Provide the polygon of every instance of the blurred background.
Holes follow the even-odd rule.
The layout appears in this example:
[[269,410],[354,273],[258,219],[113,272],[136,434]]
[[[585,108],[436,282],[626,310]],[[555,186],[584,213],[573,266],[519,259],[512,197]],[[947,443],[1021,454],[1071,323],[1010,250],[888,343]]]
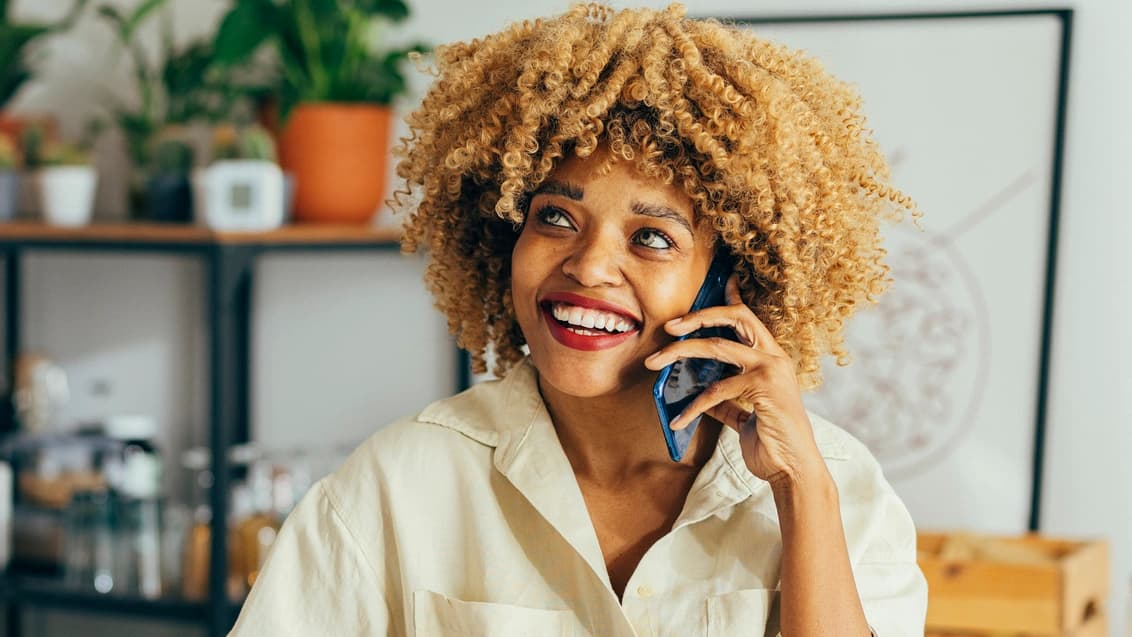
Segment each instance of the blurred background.
[[[0,0],[0,251],[5,255],[5,426],[0,507],[6,635],[224,634],[285,513],[304,490],[376,429],[474,381],[421,284],[424,260],[396,252],[398,218],[380,205],[393,177],[387,150],[430,79],[404,59],[410,51],[494,32],[512,21],[563,11],[569,3],[547,0],[483,4],[440,0],[274,3],[264,0]],[[885,303],[853,324],[849,344],[856,362],[842,370],[827,362],[828,385],[807,404],[867,442],[921,529],[921,564],[932,583],[931,634],[1125,635],[1132,603],[1131,408],[1131,323],[1127,148],[1132,145],[1131,4],[1122,0],[943,2],[701,0],[687,3],[689,15],[726,18],[820,57],[834,74],[856,84],[897,181],[925,211],[922,232],[908,224],[886,228],[896,283]],[[331,34],[316,51],[293,44],[306,23]]]

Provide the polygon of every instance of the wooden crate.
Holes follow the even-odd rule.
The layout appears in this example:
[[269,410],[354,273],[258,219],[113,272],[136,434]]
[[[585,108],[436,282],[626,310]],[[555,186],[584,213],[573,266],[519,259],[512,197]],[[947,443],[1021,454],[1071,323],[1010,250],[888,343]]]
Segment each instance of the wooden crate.
[[1048,538],[1033,534],[1017,537],[980,536],[964,533],[921,533],[918,538],[919,564],[930,586],[926,634],[944,636],[989,634],[1078,637],[1102,637],[1108,634],[1105,615],[1109,586],[1109,560],[1107,543],[1103,541],[1076,541]]
[[[1067,633],[1063,633],[1063,637],[1109,637],[1108,626],[1106,618],[1102,613],[1094,616],[1076,629]],[[962,632],[942,631],[928,627],[925,637],[1014,637],[1025,633],[1005,632]]]

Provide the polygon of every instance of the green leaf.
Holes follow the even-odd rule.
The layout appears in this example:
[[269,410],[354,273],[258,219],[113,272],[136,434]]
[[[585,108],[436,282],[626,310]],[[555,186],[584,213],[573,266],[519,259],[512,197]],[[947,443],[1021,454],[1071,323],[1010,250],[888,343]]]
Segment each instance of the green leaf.
[[236,4],[223,19],[214,43],[216,61],[222,64],[232,65],[245,61],[271,34],[276,21],[272,19],[274,11],[273,7],[265,7],[258,1],[238,0]]
[[131,39],[137,30],[154,11],[165,5],[167,0],[145,0],[127,17],[125,22],[127,39]]
[[115,7],[104,5],[98,7],[97,12],[102,18],[111,23],[115,29],[115,33],[121,44],[127,44],[129,39],[127,35],[126,18]]
[[358,8],[368,13],[380,15],[393,21],[398,22],[408,18],[410,11],[406,3],[401,0],[358,0],[357,4]]
[[303,101],[355,101],[387,104],[406,90],[406,83],[401,68],[409,51],[428,51],[427,47],[417,45],[388,53],[374,51],[375,22],[404,20],[410,13],[406,0],[233,0],[232,8],[223,19],[214,47],[217,62],[230,66],[248,59],[260,45],[268,42],[277,54],[274,70],[279,79],[276,90],[281,100],[281,110],[285,115],[294,104]]
[[59,22],[52,26],[52,30],[57,31],[66,30],[71,28],[77,20],[83,10],[88,3],[88,0],[76,0],[67,15]]
[[116,33],[121,43],[128,46],[133,41],[136,31],[153,12],[165,4],[166,0],[146,0],[128,14],[124,14],[115,7],[108,5],[101,5],[96,9],[99,15],[113,24],[116,29]]
[[0,77],[0,106],[4,105],[13,97],[26,81],[30,79],[31,75],[25,68],[19,66],[14,68],[10,67]]

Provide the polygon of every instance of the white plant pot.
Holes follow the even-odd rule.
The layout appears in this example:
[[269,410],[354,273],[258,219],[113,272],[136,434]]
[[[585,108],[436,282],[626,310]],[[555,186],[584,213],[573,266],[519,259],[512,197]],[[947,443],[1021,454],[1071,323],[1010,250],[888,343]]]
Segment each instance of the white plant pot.
[[37,180],[42,204],[42,211],[47,224],[72,227],[87,225],[91,220],[97,179],[97,173],[93,166],[59,166],[40,169]]
[[223,160],[214,163],[207,168],[195,172],[193,179],[196,223],[216,230],[227,231],[263,231],[280,227],[284,222],[284,175],[279,166],[273,162],[254,160]]

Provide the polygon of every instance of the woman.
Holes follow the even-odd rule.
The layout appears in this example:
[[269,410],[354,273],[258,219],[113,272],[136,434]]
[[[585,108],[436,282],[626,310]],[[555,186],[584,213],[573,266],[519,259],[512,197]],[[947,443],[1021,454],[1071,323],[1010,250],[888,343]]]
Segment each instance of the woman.
[[[927,588],[915,561],[915,532],[908,514],[867,449],[845,432],[805,410],[800,389],[820,384],[819,355],[830,352],[844,364],[843,323],[859,305],[874,300],[888,282],[877,218],[915,210],[911,201],[888,184],[885,161],[865,130],[857,96],[806,57],[729,26],[684,18],[683,9],[621,11],[588,4],[553,19],[514,25],[499,34],[437,50],[438,77],[418,110],[408,118],[412,133],[400,148],[401,206],[413,201],[403,243],[409,252],[426,246],[432,259],[425,278],[452,330],[482,373],[489,346],[502,380],[482,384],[380,431],[308,494],[288,520],[241,614],[236,634],[557,635],[869,635],[923,635]],[[734,364],[739,372],[707,389],[670,425],[677,430],[699,419],[689,450],[678,463],[669,459],[651,393],[659,369],[688,357]],[[724,306],[688,312],[716,254],[734,261]],[[673,340],[704,326],[731,327],[739,340]]]

